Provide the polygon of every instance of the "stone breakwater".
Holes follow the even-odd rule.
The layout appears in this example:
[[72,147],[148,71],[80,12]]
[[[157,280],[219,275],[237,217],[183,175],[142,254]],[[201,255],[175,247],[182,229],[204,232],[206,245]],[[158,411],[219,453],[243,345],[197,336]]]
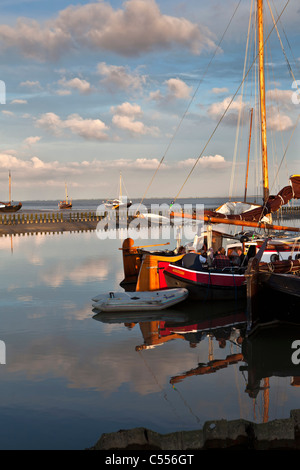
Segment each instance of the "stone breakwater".
[[276,419],[272,421],[264,423],[255,423],[242,419],[230,421],[224,420],[210,421],[206,422],[201,430],[189,431],[181,431],[168,434],[161,434],[145,428],[136,428],[127,430],[123,430],[113,433],[103,434],[95,445],[91,450],[143,450],[191,451],[219,449],[238,450],[300,450],[300,410],[291,410],[289,419]]

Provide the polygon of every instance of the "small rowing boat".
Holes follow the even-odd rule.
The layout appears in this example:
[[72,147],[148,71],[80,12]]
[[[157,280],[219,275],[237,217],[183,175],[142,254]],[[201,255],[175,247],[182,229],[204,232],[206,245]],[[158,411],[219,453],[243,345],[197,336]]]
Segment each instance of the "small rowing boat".
[[168,289],[155,291],[139,292],[112,292],[101,294],[93,298],[93,308],[100,311],[107,312],[142,311],[162,310],[179,303],[186,299],[188,295],[188,290],[184,288],[176,288],[174,289]]

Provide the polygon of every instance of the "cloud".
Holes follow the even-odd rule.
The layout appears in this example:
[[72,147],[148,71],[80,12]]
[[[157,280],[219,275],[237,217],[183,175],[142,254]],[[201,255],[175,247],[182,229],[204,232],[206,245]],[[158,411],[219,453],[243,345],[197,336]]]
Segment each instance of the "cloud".
[[277,88],[273,89],[266,92],[266,99],[269,101],[275,102],[279,105],[284,105],[290,108],[293,103],[292,102],[292,96],[294,92],[293,90],[281,90]]
[[208,111],[209,116],[215,120],[219,120],[223,115],[226,110],[226,113],[223,119],[223,122],[230,125],[236,125],[238,121],[238,116],[240,112],[243,113],[247,107],[247,103],[243,102],[240,96],[230,104],[232,97],[228,96],[222,101],[213,103],[209,106]]
[[71,90],[63,89],[59,89],[61,90],[57,90],[55,93],[60,96],[67,96],[72,94],[72,91]]
[[[66,173],[73,178],[73,185],[76,185],[76,175],[79,179],[84,176],[89,178],[98,173],[102,173],[106,170],[124,169],[141,170],[152,170],[157,168],[159,164],[159,160],[155,158],[150,159],[146,158],[129,159],[121,158],[114,160],[99,160],[95,159],[90,161],[84,160],[79,162],[75,161],[70,161],[66,163],[55,160],[46,162],[37,156],[34,156],[28,159],[21,159],[12,152],[7,151],[0,153],[0,169],[13,169],[17,179],[18,175],[23,179],[28,178],[28,184],[33,179],[42,176],[46,178],[41,181],[42,184],[59,185],[56,178],[58,173],[62,174]],[[162,165],[161,168],[166,168],[166,165]]]
[[107,135],[106,132],[108,128],[105,123],[98,119],[85,119],[77,114],[73,114],[67,117],[67,119],[63,120],[57,115],[54,113],[50,112],[44,114],[38,119],[36,121],[36,126],[43,128],[52,132],[56,135],[60,134],[65,130],[70,130],[73,134],[78,135],[88,140],[100,140],[102,141],[107,139]]
[[181,80],[177,78],[171,78],[165,82],[168,88],[170,98],[185,99],[191,98],[190,97],[191,87],[187,86],[186,83]]
[[22,83],[21,81],[20,86],[35,89],[40,89],[42,88],[39,81],[32,81],[28,80],[23,82]]
[[267,120],[267,126],[269,130],[280,131],[285,131],[290,129],[293,127],[293,123],[291,118],[288,115],[280,113],[280,112],[273,109],[268,111]]
[[58,81],[58,84],[63,87],[67,89],[65,90],[60,90],[59,94],[63,95],[64,94],[68,94],[72,93],[70,89],[76,90],[81,94],[88,94],[92,92],[92,88],[89,82],[83,79],[76,77],[67,81],[66,78],[62,78],[62,79]]
[[18,18],[15,26],[1,24],[0,29],[0,44],[2,49],[12,48],[16,49],[26,57],[40,61],[57,59],[63,55],[82,48],[89,50],[107,50],[125,56],[134,56],[159,49],[169,49],[173,47],[181,47],[189,49],[193,54],[199,54],[203,50],[214,46],[211,33],[207,28],[199,26],[186,19],[162,14],[155,0],[127,0],[122,8],[114,10],[110,4],[103,1],[74,6],[70,6],[59,12],[58,16],[43,23],[27,18]]
[[2,113],[8,116],[14,116],[14,113],[8,110],[2,110]]
[[[204,156],[200,157],[199,162],[198,160],[197,166],[208,169],[222,169],[227,168],[231,166],[231,162],[227,162],[223,156],[217,154],[213,156]],[[196,159],[194,159],[190,158],[190,159],[183,160],[179,162],[178,163],[178,167],[181,168],[192,168],[195,163],[196,163]]]
[[219,94],[228,93],[229,89],[228,91],[228,88],[224,87],[222,88],[213,88],[212,91],[214,94]]
[[28,103],[27,100],[21,99],[15,99],[11,101],[11,104],[26,104]]
[[128,131],[132,134],[137,135],[146,135],[144,134],[158,135],[160,130],[156,127],[149,127],[139,120],[135,119],[142,117],[143,114],[140,106],[135,104],[133,105],[128,102],[126,102],[121,105],[111,108],[111,112],[115,115],[113,115],[112,122],[117,128]]
[[24,140],[24,144],[30,146],[40,141],[41,139],[41,137],[37,136],[32,136],[30,137],[29,137]]
[[128,67],[122,66],[108,65],[104,62],[98,63],[97,69],[98,73],[103,77],[99,82],[106,87],[109,91],[114,92],[118,90],[137,90],[141,89],[146,82],[147,77],[144,75],[140,75],[138,71],[131,72]]
[[150,93],[150,99],[161,103],[161,104],[165,104],[176,99],[189,99],[191,95],[192,87],[189,87],[185,82],[180,79],[176,78],[172,78],[165,81],[164,84],[167,88],[165,96],[160,90],[158,90]]

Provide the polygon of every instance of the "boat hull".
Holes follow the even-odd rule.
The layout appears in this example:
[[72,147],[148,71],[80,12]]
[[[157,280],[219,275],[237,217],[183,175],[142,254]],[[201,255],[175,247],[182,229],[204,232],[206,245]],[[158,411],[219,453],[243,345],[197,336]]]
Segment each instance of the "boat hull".
[[15,205],[8,204],[4,204],[4,208],[2,205],[0,208],[0,212],[3,213],[13,213],[18,211],[22,208],[22,204],[21,203],[19,204],[13,204]]
[[300,299],[300,276],[292,274],[270,273],[259,273],[259,281],[262,285],[274,290],[290,296],[296,297]]
[[165,309],[185,300],[188,296],[188,291],[185,289],[168,289],[164,291],[140,292],[125,293],[111,292],[107,294],[102,294],[92,299],[94,301],[93,306],[96,310],[106,312],[119,312],[142,311],[156,311]]
[[189,292],[190,299],[205,300],[233,300],[246,298],[246,280],[244,274],[226,273],[208,271],[196,271],[179,267],[170,264],[164,271],[164,275],[168,288],[186,288]]
[[72,204],[70,203],[60,203],[59,205],[59,209],[72,209]]

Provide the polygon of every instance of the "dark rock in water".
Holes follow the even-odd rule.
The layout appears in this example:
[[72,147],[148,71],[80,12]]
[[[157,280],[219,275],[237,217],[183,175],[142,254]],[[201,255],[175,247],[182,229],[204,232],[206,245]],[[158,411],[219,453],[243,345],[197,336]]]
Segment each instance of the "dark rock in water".
[[137,428],[104,434],[100,438],[98,442],[89,450],[102,450],[106,451],[113,450],[161,450],[176,451],[181,450],[190,451],[220,449],[227,450],[300,450],[300,410],[291,410],[289,419],[278,419],[265,423],[256,424],[242,419],[230,421],[225,420],[209,421],[205,423],[202,430],[188,431],[181,431],[168,434],[161,434],[145,428]]

